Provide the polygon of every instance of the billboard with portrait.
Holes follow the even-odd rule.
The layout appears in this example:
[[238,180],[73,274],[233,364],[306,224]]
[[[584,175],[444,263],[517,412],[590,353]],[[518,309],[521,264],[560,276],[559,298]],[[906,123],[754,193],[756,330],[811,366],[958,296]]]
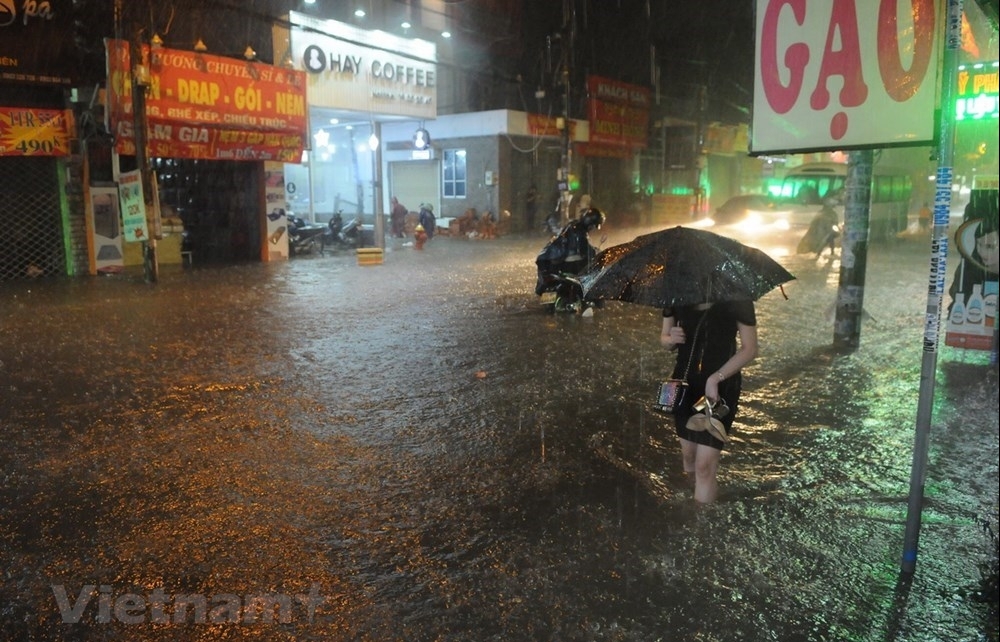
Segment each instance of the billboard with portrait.
[[984,350],[992,349],[997,329],[996,314],[1000,265],[1000,246],[998,242],[998,196],[997,179],[993,178],[989,182],[980,180],[972,191],[961,223],[954,235],[954,242],[960,256],[949,291],[951,299],[947,312],[945,343],[950,346]]

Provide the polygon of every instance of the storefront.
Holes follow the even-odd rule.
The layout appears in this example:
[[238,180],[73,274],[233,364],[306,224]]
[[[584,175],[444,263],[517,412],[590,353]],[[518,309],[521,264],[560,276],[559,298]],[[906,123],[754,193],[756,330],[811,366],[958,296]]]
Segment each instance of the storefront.
[[[286,224],[274,186],[284,184],[280,175],[285,164],[301,160],[306,138],[305,76],[302,72],[257,62],[216,56],[203,52],[143,47],[143,60],[135,67],[146,97],[147,150],[155,180],[155,203],[162,232],[161,262],[189,261],[196,263],[287,258],[287,237],[276,232]],[[132,94],[132,64],[127,43],[111,40],[108,44],[109,129],[115,134],[115,153],[123,159],[137,155]],[[135,244],[126,243],[122,251],[126,265],[135,261]],[[108,241],[98,233],[94,238],[97,257],[105,251]]]
[[[388,211],[392,194],[414,209],[422,202],[438,202],[437,191],[426,191],[439,183],[436,153],[432,144],[417,150],[412,137],[424,122],[437,118],[437,54],[435,44],[423,40],[402,38],[385,32],[365,30],[337,21],[317,19],[294,11],[282,25],[274,28],[274,60],[283,61],[305,74],[310,127],[309,148],[300,163],[284,165],[285,207],[307,221],[324,224],[338,211],[346,221],[358,216],[365,225],[374,227],[379,215]],[[386,177],[383,155],[388,148],[405,148],[413,170]],[[383,125],[404,122],[408,133],[404,140],[385,140]]]
[[66,99],[72,79],[73,61],[66,43],[71,41],[72,22],[68,16],[19,5],[4,8],[0,22],[0,217],[4,221],[5,231],[0,237],[0,281],[45,276],[72,274],[74,270],[72,229],[66,178],[74,135],[74,120]]

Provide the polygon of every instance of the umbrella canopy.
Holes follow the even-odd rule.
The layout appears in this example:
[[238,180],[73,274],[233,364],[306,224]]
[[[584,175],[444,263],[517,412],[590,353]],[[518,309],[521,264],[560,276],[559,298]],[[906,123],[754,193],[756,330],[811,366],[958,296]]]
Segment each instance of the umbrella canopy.
[[762,251],[709,231],[680,226],[640,236],[629,242],[611,247],[598,254],[591,270],[580,278],[587,300],[617,300],[658,307],[676,307],[725,301],[756,300],[776,287],[796,278]]

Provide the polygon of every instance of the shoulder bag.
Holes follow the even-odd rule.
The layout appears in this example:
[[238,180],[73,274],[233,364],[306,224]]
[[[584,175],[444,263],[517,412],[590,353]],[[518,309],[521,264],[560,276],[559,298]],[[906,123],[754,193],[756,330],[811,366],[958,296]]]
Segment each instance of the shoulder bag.
[[693,360],[694,350],[704,319],[707,314],[707,309],[701,316],[692,340],[692,348],[682,379],[670,379],[660,382],[656,401],[652,406],[653,410],[662,414],[675,414],[683,405],[689,393],[689,386],[687,378]]

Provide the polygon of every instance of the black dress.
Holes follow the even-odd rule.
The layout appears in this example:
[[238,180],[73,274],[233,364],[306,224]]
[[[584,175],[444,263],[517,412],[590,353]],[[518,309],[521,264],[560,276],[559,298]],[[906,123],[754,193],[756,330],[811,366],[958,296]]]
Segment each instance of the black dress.
[[[717,303],[707,310],[699,310],[694,307],[666,308],[663,312],[663,317],[674,316],[676,324],[684,329],[687,339],[686,343],[678,345],[677,360],[672,377],[683,378],[690,359],[690,367],[686,375],[690,388],[684,405],[675,413],[676,431],[679,437],[696,443],[710,446],[721,450],[726,445],[706,431],[690,431],[684,426],[694,412],[692,405],[704,395],[706,378],[716,373],[737,350],[738,322],[748,326],[756,326],[755,309],[751,301]],[[736,414],[741,390],[741,374],[730,374],[719,386],[719,393],[730,408],[730,412],[721,419],[728,433],[732,432],[733,419]]]

